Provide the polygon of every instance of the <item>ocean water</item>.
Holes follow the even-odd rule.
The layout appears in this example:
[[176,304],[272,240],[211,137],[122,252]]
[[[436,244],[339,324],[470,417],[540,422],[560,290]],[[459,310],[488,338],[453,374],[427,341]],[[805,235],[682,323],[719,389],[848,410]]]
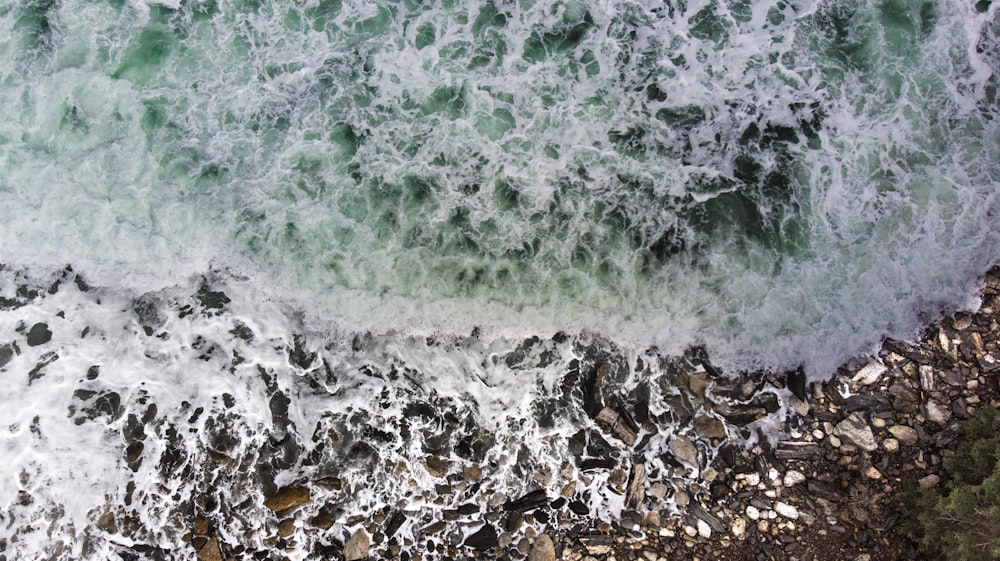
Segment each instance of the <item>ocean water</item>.
[[[0,485],[0,533],[9,558],[101,558],[140,542],[166,551],[180,544],[179,512],[226,476],[225,504],[258,501],[276,486],[336,476],[337,530],[348,531],[347,517],[404,501],[433,513],[433,501],[420,494],[434,479],[418,467],[426,454],[492,466],[483,484],[514,496],[534,485],[553,490],[567,468],[565,458],[580,427],[593,427],[572,384],[606,361],[625,400],[644,402],[653,426],[641,451],[619,447],[620,457],[641,456],[665,478],[697,477],[698,467],[662,463],[672,437],[690,430],[668,406],[680,373],[697,370],[699,361],[666,359],[699,345],[724,372],[802,369],[812,378],[825,378],[847,359],[874,351],[884,336],[909,337],[940,314],[975,306],[977,277],[1000,261],[1000,8],[995,2],[737,1],[645,2],[530,1],[520,2],[293,0],[15,0],[0,7],[0,335],[0,447],[9,460]],[[101,534],[93,525],[111,510],[145,528]],[[620,511],[621,496],[596,491],[588,497],[595,516]],[[233,475],[212,466],[220,454],[241,468]],[[261,520],[227,526],[230,538]],[[699,443],[701,455],[713,455],[717,443]],[[327,432],[340,444],[320,447]]]

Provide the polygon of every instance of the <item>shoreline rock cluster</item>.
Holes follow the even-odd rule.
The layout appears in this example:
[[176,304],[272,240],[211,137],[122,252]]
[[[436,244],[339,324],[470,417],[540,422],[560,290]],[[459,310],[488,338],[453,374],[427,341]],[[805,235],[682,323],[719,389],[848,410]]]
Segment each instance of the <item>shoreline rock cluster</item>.
[[[247,362],[239,350],[260,336],[228,313],[229,297],[206,284],[193,296],[170,301],[147,295],[134,301],[134,337],[169,342],[168,321],[201,316],[214,323],[235,325],[228,340],[192,339],[191,350],[210,372],[258,387],[267,409],[263,426],[244,427],[232,394],[224,394],[210,407],[184,402],[179,416],[168,416],[142,394],[104,387],[105,371],[93,364],[75,384],[68,411],[71,420],[120,439],[124,494],[93,510],[93,525],[82,532],[85,553],[107,544],[123,559],[342,559],[570,561],[698,559],[818,561],[919,559],[902,528],[901,492],[909,486],[936,487],[946,483],[941,454],[960,437],[960,423],[983,405],[1000,403],[1000,269],[986,275],[981,309],[942,320],[914,342],[886,340],[877,356],[842,369],[826,382],[809,382],[802,372],[725,375],[712,366],[704,349],[692,349],[682,357],[664,357],[653,351],[627,357],[612,345],[557,335],[550,340],[529,339],[513,350],[488,358],[516,371],[557,367],[561,379],[534,403],[536,417],[519,420],[561,427],[550,434],[559,465],[517,452],[517,458],[498,458],[488,451],[529,449],[503,440],[477,424],[466,403],[420,394],[406,394],[392,423],[372,415],[322,410],[317,423],[303,423],[295,402],[303,392],[321,402],[338,391],[336,376],[381,380],[377,405],[390,410],[394,397],[387,392],[422,376],[405,365],[376,366],[361,337],[350,344],[361,365],[356,372],[333,372],[320,349],[296,334],[285,348],[271,346],[290,371],[281,373]],[[70,319],[59,309],[33,323],[21,322],[12,341],[0,345],[0,369],[23,369],[29,384],[53,384],[71,353],[56,344]],[[0,310],[35,305],[59,290],[58,282],[46,291],[25,285]],[[166,484],[187,484],[184,494],[136,491],[133,475]],[[0,514],[0,522],[32,512],[32,495],[22,490],[18,503]],[[170,523],[160,528],[143,527],[143,514],[157,509]],[[0,554],[18,551],[19,525],[8,540],[0,535]],[[90,290],[78,277],[68,277],[82,294]],[[56,543],[50,558],[68,558]]]
[[[674,483],[648,479],[645,464],[633,464],[627,472],[608,480],[621,491],[626,507],[619,520],[583,522],[570,515],[576,485],[568,483],[559,498],[540,493],[489,504],[496,515],[468,536],[449,538],[443,521],[415,531],[420,536],[439,536],[424,553],[390,544],[393,519],[376,515],[329,558],[359,559],[501,559],[543,561],[647,560],[688,559],[755,560],[780,559],[798,561],[846,560],[869,561],[921,558],[901,528],[901,494],[908,485],[931,487],[943,485],[942,451],[961,435],[957,425],[983,404],[1000,404],[1000,272],[987,274],[982,307],[973,314],[958,314],[929,328],[917,343],[887,340],[878,356],[857,368],[844,368],[826,382],[806,383],[800,372],[743,383],[747,406],[728,413],[727,422],[736,427],[764,417],[775,407],[760,389],[769,387],[786,398],[788,409],[776,443],[763,439],[743,450],[726,438],[726,430],[702,419],[700,430],[720,446],[714,460],[700,469],[697,480],[681,489]],[[619,407],[609,406],[594,392],[587,405],[598,427],[628,445],[635,444],[640,424]],[[740,381],[714,377],[710,371],[686,377],[693,399],[709,401],[715,392],[740,392]],[[699,465],[699,448],[689,439],[677,437],[670,446],[680,463]],[[597,367],[587,388],[600,388],[601,367]],[[214,561],[212,555],[201,554],[202,561]],[[474,467],[464,470],[474,481]]]

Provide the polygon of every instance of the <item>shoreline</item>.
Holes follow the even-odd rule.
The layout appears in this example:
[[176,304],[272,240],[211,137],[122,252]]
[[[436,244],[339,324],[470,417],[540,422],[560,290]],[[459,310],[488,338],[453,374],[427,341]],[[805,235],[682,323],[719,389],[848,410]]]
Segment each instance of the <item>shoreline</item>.
[[[877,357],[822,382],[809,382],[804,373],[721,375],[702,348],[691,349],[682,356],[629,353],[607,341],[556,336],[551,340],[532,338],[502,352],[482,355],[503,372],[556,372],[549,393],[530,393],[533,446],[508,459],[496,454],[517,451],[517,442],[497,442],[501,434],[517,439],[517,430],[479,426],[460,398],[406,393],[396,432],[408,434],[419,427],[406,419],[437,419],[440,428],[411,437],[385,433],[377,418],[353,424],[325,415],[304,416],[311,406],[337,407],[349,363],[330,366],[331,352],[291,331],[266,338],[261,327],[241,323],[239,303],[204,283],[196,294],[104,302],[78,277],[68,275],[50,287],[22,285],[0,308],[15,315],[17,338],[0,344],[0,372],[27,371],[28,387],[60,389],[60,372],[84,347],[73,347],[95,325],[99,335],[114,326],[92,311],[128,306],[118,317],[145,358],[182,351],[221,383],[257,385],[266,424],[246,425],[232,395],[205,403],[207,421],[197,401],[180,401],[181,411],[172,417],[166,398],[126,392],[138,380],[95,363],[78,383],[69,411],[72,422],[121,443],[107,459],[95,448],[87,461],[106,462],[123,487],[110,489],[103,507],[89,510],[84,528],[66,530],[82,547],[51,538],[37,548],[53,559],[89,558],[101,551],[127,559],[376,559],[645,560],[676,559],[914,559],[915,552],[899,526],[898,491],[911,482],[942,485],[940,451],[958,436],[956,421],[1000,398],[1000,268],[986,273],[980,310],[958,314],[927,327],[916,344],[886,339]],[[365,383],[393,387],[433,374],[433,361],[410,363],[395,353],[388,372],[379,371],[377,344],[357,336],[349,349]],[[16,522],[60,512],[31,510],[49,491],[22,480],[17,500],[0,513],[9,533],[0,535],[0,550],[26,553],[36,528]],[[234,326],[227,340],[201,341],[198,324]],[[58,301],[61,282],[84,298],[67,312]],[[531,458],[545,441],[567,456]],[[253,355],[254,370],[240,353],[252,343],[272,354]],[[22,306],[29,317],[50,318],[33,324],[17,318]],[[452,344],[427,341],[427,349],[446,348]],[[281,363],[284,374],[260,366]],[[536,432],[550,422],[560,429]]]

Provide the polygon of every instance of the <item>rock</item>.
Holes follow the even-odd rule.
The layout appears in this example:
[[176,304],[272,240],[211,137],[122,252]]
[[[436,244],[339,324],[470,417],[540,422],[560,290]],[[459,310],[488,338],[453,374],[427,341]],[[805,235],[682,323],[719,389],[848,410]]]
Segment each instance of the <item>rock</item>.
[[799,518],[799,513],[796,507],[780,501],[777,501],[774,506],[774,510],[780,515],[791,520],[795,520]]
[[554,561],[556,557],[553,541],[547,534],[541,534],[534,542],[531,547],[528,557],[528,561]]
[[951,419],[951,412],[948,407],[934,401],[928,401],[923,407],[924,414],[928,421],[940,424],[945,424]]
[[480,467],[473,465],[464,465],[462,471],[465,478],[471,481],[479,481],[482,476],[482,470]]
[[752,505],[748,505],[745,510],[745,513],[748,518],[755,521],[760,518],[760,513],[759,509]]
[[699,521],[706,523],[715,532],[721,533],[725,531],[725,527],[719,519],[709,512],[697,502],[691,502],[689,506],[690,512],[699,519]]
[[265,506],[272,511],[277,512],[288,510],[310,502],[310,492],[308,488],[300,487],[291,487],[282,489],[265,501]]
[[705,415],[700,415],[694,418],[693,425],[696,432],[701,436],[707,438],[725,438],[726,434],[724,423],[716,417]]
[[658,500],[662,500],[666,495],[668,491],[668,487],[664,483],[657,482],[652,485],[646,494]]
[[795,459],[807,460],[821,455],[821,451],[818,445],[814,443],[797,441],[783,441],[778,444],[775,454],[778,459],[786,460]]
[[223,558],[220,545],[216,538],[211,538],[206,543],[198,552],[197,558],[201,561],[223,561]]
[[358,561],[367,558],[370,545],[369,537],[364,529],[359,529],[354,533],[344,545],[343,550],[345,561]]
[[690,497],[687,492],[682,490],[678,490],[674,497],[674,502],[677,506],[682,507],[686,507],[690,502]]
[[894,438],[887,438],[882,442],[883,447],[887,452],[894,453],[898,451],[900,446],[899,441]]
[[923,488],[932,488],[937,486],[940,482],[940,477],[935,474],[930,474],[918,480],[918,485]]
[[698,453],[697,449],[690,439],[682,436],[676,436],[671,441],[669,445],[671,451],[678,460],[695,468],[699,467],[698,457]]
[[919,374],[919,379],[921,388],[926,391],[935,391],[935,381],[933,367],[926,365],[921,365],[918,370]]
[[869,466],[869,467],[865,469],[864,474],[867,478],[875,480],[882,478],[882,474],[877,468],[873,466]]
[[697,531],[698,535],[706,539],[711,538],[712,530],[709,524],[703,520],[698,519],[697,524]]
[[634,509],[639,509],[643,502],[645,497],[645,493],[646,471],[645,464],[640,463],[633,465],[630,475],[627,489],[626,500],[626,507]]
[[707,372],[699,372],[688,375],[689,388],[693,395],[699,400],[703,400],[705,396],[706,391],[712,380],[710,376]]
[[427,456],[423,462],[426,470],[431,476],[440,478],[445,476],[448,472],[450,468],[450,463],[445,459],[435,456]]
[[576,493],[577,481],[571,481],[564,486],[561,491],[560,495],[565,498],[572,498]]
[[496,547],[499,543],[496,529],[491,524],[485,524],[476,532],[466,538],[463,545],[481,551]]
[[835,426],[834,433],[839,436],[846,438],[862,449],[871,452],[878,448],[871,428],[857,413],[853,413]]
[[295,531],[295,524],[293,519],[285,519],[280,522],[278,528],[277,535],[283,538],[291,536]]
[[52,333],[49,329],[47,324],[43,323],[35,323],[30,329],[27,334],[27,342],[28,346],[36,346],[44,344],[50,341],[52,337]]
[[730,528],[732,535],[738,539],[742,539],[745,534],[747,525],[747,521],[743,518],[738,516],[734,518]]
[[801,401],[805,401],[806,397],[806,376],[803,370],[799,369],[786,374],[786,385],[793,395]]
[[802,473],[798,471],[794,470],[789,470],[785,475],[783,479],[783,485],[786,487],[790,487],[802,483],[806,481],[806,476]]
[[529,493],[515,500],[504,503],[504,509],[508,511],[517,511],[522,512],[535,509],[547,503],[548,499],[545,491],[540,489]]
[[878,362],[871,362],[859,370],[851,380],[854,383],[863,386],[871,385],[880,380],[883,374],[888,370],[886,366]]

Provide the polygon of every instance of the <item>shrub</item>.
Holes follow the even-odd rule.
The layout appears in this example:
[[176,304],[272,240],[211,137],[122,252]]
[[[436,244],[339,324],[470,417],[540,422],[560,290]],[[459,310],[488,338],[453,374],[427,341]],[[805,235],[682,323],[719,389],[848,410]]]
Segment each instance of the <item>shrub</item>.
[[942,489],[910,489],[904,499],[905,510],[909,519],[908,527],[924,552],[935,558],[957,561],[1000,560],[1000,412],[994,407],[983,407],[976,416],[962,423],[962,436],[945,456],[943,463],[948,481]]

